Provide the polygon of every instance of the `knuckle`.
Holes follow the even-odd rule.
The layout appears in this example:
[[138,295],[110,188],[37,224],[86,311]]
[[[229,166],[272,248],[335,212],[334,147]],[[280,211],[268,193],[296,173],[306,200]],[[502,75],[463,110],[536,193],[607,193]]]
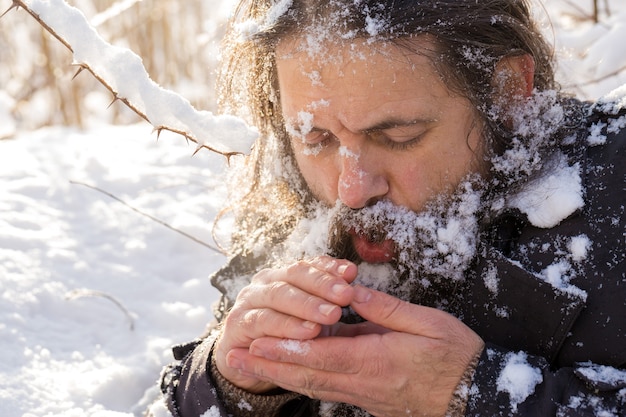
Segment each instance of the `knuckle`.
[[315,320],[319,318],[321,313],[319,309],[321,301],[316,297],[309,296],[302,302],[301,306],[303,312],[306,317]]
[[317,372],[308,372],[302,374],[299,383],[302,389],[314,397],[318,391],[325,391],[329,385],[329,378],[326,376]]
[[259,309],[257,310],[249,311],[244,317],[244,322],[250,326],[254,326],[257,322],[261,323],[265,323],[271,321],[271,316],[270,312],[266,309]]
[[296,273],[303,268],[307,268],[311,266],[309,263],[303,260],[299,260],[294,263],[286,267],[286,271],[288,275],[294,274]]
[[320,269],[326,270],[330,270],[334,268],[335,267],[337,262],[334,258],[327,256],[317,256],[313,258],[312,258],[310,262],[310,264]]
[[249,298],[251,292],[253,292],[255,288],[253,284],[244,287],[240,290],[237,296],[237,299],[235,304],[241,304],[246,300]]
[[356,374],[362,375],[368,378],[377,378],[384,377],[387,372],[389,368],[389,362],[388,358],[377,349],[370,349],[370,351],[367,355],[368,359],[367,361],[360,361]]
[[381,309],[380,314],[381,318],[386,321],[391,320],[403,310],[407,304],[407,303],[401,300],[396,298],[388,297]]
[[252,283],[264,284],[271,281],[272,273],[274,270],[268,268],[264,268],[266,269],[263,269],[258,272],[252,277],[251,282]]
[[246,331],[253,325],[254,321],[254,315],[255,315],[252,311],[248,310],[237,315],[229,314],[225,321],[224,327],[236,328],[240,330]]
[[283,300],[292,296],[294,291],[292,285],[283,281],[276,281],[268,284],[266,291],[269,301],[272,305]]

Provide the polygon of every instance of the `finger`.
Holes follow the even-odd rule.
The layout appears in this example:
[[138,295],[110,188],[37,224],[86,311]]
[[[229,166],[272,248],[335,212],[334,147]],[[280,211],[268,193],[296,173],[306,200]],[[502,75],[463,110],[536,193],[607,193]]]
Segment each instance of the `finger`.
[[352,300],[353,291],[349,284],[357,277],[357,266],[349,261],[323,256],[308,260],[303,260],[279,270],[265,270],[256,275],[253,279],[253,283],[268,284],[279,281],[288,283],[308,293],[325,299],[335,304],[345,306]]
[[366,320],[391,330],[423,336],[436,339],[444,337],[453,330],[449,327],[461,322],[449,314],[437,309],[409,303],[387,294],[358,285],[354,287],[354,297],[351,307],[362,317]]
[[339,259],[328,256],[320,256],[309,260],[310,264],[318,269],[337,276],[349,283],[353,282],[357,278],[358,268],[354,263],[343,259]]
[[341,307],[321,297],[309,293],[287,282],[277,281],[264,285],[252,284],[242,289],[231,312],[234,317],[231,321],[257,322],[260,312],[271,310],[306,321],[329,325],[338,321],[341,317]]
[[[396,392],[401,391],[402,384],[395,384],[403,378],[390,378],[390,374],[384,374],[385,366],[376,365],[372,366],[372,361],[351,361],[359,364],[362,369],[364,364],[368,369],[363,372],[345,372],[341,369],[317,369],[297,363],[294,361],[306,360],[317,347],[311,346],[312,341],[283,341],[294,362],[287,362],[276,361],[253,355],[242,349],[230,352],[229,357],[229,364],[238,369],[239,374],[245,377],[277,385],[287,390],[300,393],[309,397],[328,401],[350,403],[358,406],[364,401],[372,405],[379,406],[391,398],[385,391]],[[384,388],[380,385],[381,380],[385,381]],[[344,354],[348,350],[343,347]],[[381,355],[381,359],[388,359]]]
[[[344,374],[332,371],[319,371],[294,363],[273,361],[265,358],[253,355],[244,349],[234,349],[227,354],[227,365],[236,370],[241,376],[280,386],[285,389],[303,394],[313,398],[324,398],[330,401],[337,401],[346,402],[348,395],[340,393],[339,387],[355,387],[354,374]],[[298,349],[306,349],[304,342]]]
[[272,336],[281,338],[308,339],[316,337],[321,330],[321,325],[316,322],[299,318],[292,315],[286,314],[270,309],[256,309],[244,311],[240,314],[234,311],[225,319],[224,326],[228,331],[224,331],[224,336],[228,339],[230,347],[247,347],[254,340],[266,336]]
[[[299,340],[281,339],[270,337],[259,338],[252,342],[249,349],[251,355],[277,362],[296,364],[308,369],[322,370],[346,374],[360,374],[364,376],[373,376],[380,368],[380,364],[387,361],[382,350],[376,349],[376,346],[380,347],[380,335],[375,334],[352,337],[332,337],[309,340]],[[368,361],[355,360],[353,359],[368,357]]]

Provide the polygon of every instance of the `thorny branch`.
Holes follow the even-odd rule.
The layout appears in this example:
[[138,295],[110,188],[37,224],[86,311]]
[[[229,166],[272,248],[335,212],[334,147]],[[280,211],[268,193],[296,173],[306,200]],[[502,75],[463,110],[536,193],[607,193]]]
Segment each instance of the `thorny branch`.
[[[114,98],[109,106],[118,101],[123,103],[134,112],[143,119],[152,124],[148,117],[125,97],[120,96],[118,92],[114,90],[106,80],[100,76],[86,63],[76,63],[71,64],[79,68],[72,78],[74,78],[84,70],[89,72],[108,90],[112,93]],[[22,8],[28,13],[47,31],[67,48],[70,52],[74,52],[72,46],[42,19],[39,15],[29,8],[27,4],[21,0],[12,0],[12,4],[0,17],[1,18],[5,16],[10,10]],[[163,130],[172,132],[183,136],[187,141],[191,141],[197,144],[197,147],[193,154],[194,156],[200,149],[205,148],[211,151],[225,156],[229,161],[232,156],[239,155],[239,152],[223,152],[204,144],[200,144],[198,140],[190,133],[179,129],[168,126],[153,126],[158,138]]]

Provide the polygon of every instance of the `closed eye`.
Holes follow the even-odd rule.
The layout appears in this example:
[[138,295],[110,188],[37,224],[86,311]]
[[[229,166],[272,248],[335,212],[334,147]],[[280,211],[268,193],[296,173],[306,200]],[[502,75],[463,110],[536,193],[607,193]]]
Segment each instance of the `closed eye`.
[[409,149],[419,144],[424,137],[428,130],[427,128],[414,126],[401,126],[383,130],[378,130],[368,131],[368,137],[375,142],[392,150],[404,150]]
[[305,146],[310,147],[318,147],[323,146],[327,144],[331,141],[335,139],[334,135],[330,132],[326,130],[318,129],[314,129],[302,138],[302,142]]

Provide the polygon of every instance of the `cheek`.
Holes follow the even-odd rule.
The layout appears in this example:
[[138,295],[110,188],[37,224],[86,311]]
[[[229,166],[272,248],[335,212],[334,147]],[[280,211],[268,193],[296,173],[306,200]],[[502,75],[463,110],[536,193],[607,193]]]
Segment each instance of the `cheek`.
[[309,188],[316,198],[329,204],[334,204],[338,197],[337,188],[339,173],[334,164],[326,159],[319,156],[305,155],[300,152],[296,152],[296,160],[301,173]]
[[413,160],[410,164],[396,164],[393,171],[389,174],[390,184],[390,189],[389,198],[395,204],[404,206],[414,211],[420,211],[432,194],[432,179],[429,174],[430,170]]
[[470,156],[469,150],[460,152],[443,148],[431,149],[404,161],[395,160],[390,176],[390,198],[393,202],[407,207],[414,211],[421,211],[428,201],[440,194],[449,192],[456,187],[463,177],[471,171]]

